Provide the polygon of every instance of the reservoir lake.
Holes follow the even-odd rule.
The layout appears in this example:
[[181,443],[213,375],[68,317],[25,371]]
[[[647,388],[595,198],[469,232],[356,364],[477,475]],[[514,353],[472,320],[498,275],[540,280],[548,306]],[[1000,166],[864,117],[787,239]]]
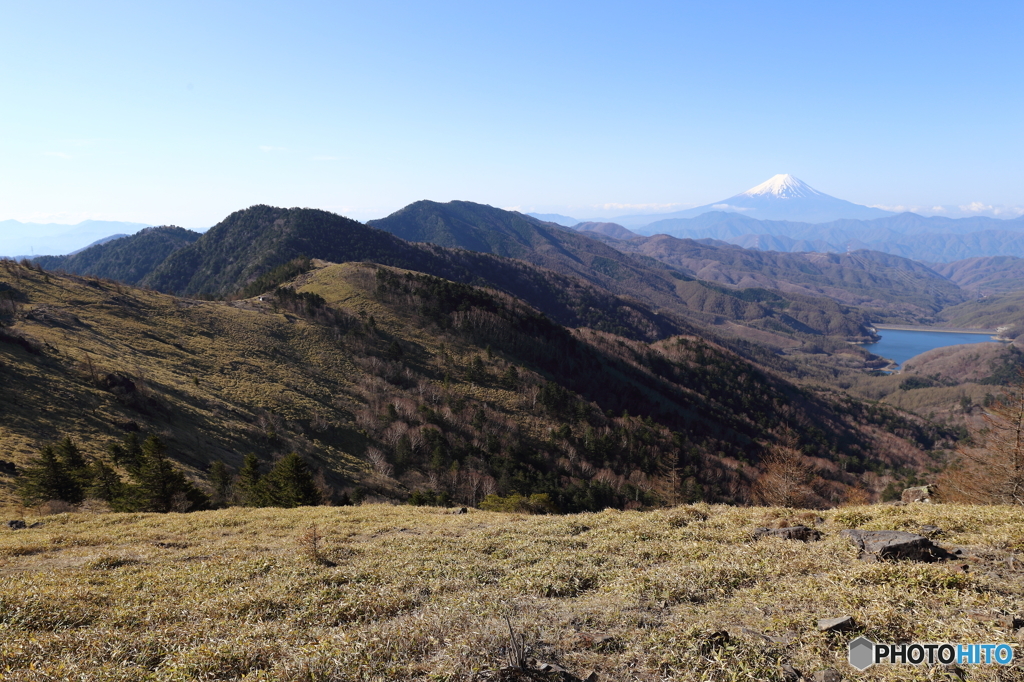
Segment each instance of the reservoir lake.
[[994,335],[983,333],[878,329],[881,340],[875,343],[865,344],[861,346],[872,353],[891,360],[900,365],[911,358],[933,349],[948,346],[991,342],[995,341]]

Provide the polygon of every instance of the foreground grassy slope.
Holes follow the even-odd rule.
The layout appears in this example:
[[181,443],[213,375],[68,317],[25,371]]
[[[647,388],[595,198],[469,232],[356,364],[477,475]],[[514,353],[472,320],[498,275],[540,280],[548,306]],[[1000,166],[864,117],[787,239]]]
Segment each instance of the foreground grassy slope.
[[[475,672],[504,665],[505,614],[523,635],[531,657],[560,664],[581,677],[596,669],[600,680],[783,680],[778,664],[789,663],[809,677],[816,671],[834,667],[851,680],[947,680],[942,670],[905,666],[877,667],[859,675],[845,664],[846,645],[857,633],[818,633],[816,619],[851,614],[863,634],[877,641],[1017,642],[1017,634],[997,620],[996,613],[1024,614],[1024,583],[1016,557],[1024,547],[1024,512],[1017,508],[914,505],[906,507],[850,507],[814,515],[777,508],[738,508],[698,505],[645,513],[612,511],[561,517],[527,517],[475,511],[456,516],[441,510],[374,505],[358,507],[281,510],[225,510],[184,515],[63,515],[41,518],[41,528],[0,532],[0,669],[7,680],[97,679],[112,680],[470,680]],[[966,547],[963,560],[934,564],[858,563],[854,548],[837,534],[845,527],[916,530],[929,523],[942,529],[935,540],[946,547]],[[758,525],[814,522],[826,537],[818,543],[749,538]],[[1022,671],[966,665],[960,680],[1019,679]],[[320,561],[308,554],[308,533],[313,523],[322,537]],[[711,633],[727,630],[728,645],[716,645]]]

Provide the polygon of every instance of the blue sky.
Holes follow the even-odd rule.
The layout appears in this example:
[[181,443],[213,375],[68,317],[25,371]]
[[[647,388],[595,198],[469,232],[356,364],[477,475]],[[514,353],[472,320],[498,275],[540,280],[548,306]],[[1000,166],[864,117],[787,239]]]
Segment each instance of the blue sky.
[[850,2],[561,2],[344,2],[4,3],[0,33],[0,219],[70,222],[91,218],[203,227],[253,203],[324,208],[360,219],[379,217],[418,199],[464,199],[527,211],[558,212],[581,217],[674,209],[721,200],[779,173],[792,173],[823,192],[862,204],[889,206],[1024,205],[1024,71],[1018,46],[1024,2]]

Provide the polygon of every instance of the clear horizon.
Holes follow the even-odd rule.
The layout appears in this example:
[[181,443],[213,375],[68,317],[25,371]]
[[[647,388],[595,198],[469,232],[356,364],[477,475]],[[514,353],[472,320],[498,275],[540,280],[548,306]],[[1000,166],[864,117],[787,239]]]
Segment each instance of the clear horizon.
[[792,173],[820,191],[857,204],[926,213],[934,206],[966,207],[964,214],[988,214],[987,207],[1010,209],[998,217],[1020,215],[1024,132],[1019,121],[1023,77],[1015,49],[1024,6],[1006,1],[973,8],[952,3],[861,3],[854,6],[646,3],[639,7],[604,3],[432,4],[299,3],[285,6],[187,3],[90,7],[59,3],[13,6],[5,10],[0,81],[8,98],[0,147],[0,220],[73,224],[88,219],[209,227],[236,210],[258,203],[321,208],[362,220],[384,216],[416,200],[467,200],[525,212],[558,213],[581,219],[673,211],[720,201],[780,173]]

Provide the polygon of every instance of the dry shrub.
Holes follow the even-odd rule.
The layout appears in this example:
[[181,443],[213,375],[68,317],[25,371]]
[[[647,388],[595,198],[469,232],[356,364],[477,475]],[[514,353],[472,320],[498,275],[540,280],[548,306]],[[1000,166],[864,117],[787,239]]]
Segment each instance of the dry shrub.
[[39,505],[35,510],[36,514],[40,516],[45,516],[76,512],[78,509],[74,504],[61,500],[50,500]]
[[328,559],[325,552],[325,546],[324,537],[319,531],[314,522],[310,527],[299,536],[297,540],[301,553],[311,562],[319,565],[328,566],[336,565]]
[[861,506],[871,504],[873,500],[873,496],[870,491],[863,488],[856,487],[852,487],[847,489],[842,506]]

